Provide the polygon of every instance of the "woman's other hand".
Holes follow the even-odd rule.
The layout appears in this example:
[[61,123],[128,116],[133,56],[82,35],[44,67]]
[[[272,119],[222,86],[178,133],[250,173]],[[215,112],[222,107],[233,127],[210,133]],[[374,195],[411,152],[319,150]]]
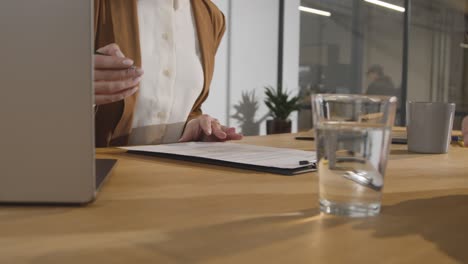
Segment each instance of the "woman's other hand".
[[136,92],[139,84],[143,75],[143,70],[134,66],[133,67],[134,61],[125,57],[117,44],[110,44],[97,50],[97,54],[94,55],[94,78],[95,104],[98,105],[106,104],[122,100]]
[[465,147],[468,147],[468,116],[467,116],[463,119],[462,126],[462,131]]
[[218,120],[208,115],[201,115],[200,117],[193,119],[187,123],[184,131],[182,136],[178,142],[200,141],[213,142],[217,141],[238,140],[242,139],[242,134],[236,133],[235,128],[223,126],[220,124]]

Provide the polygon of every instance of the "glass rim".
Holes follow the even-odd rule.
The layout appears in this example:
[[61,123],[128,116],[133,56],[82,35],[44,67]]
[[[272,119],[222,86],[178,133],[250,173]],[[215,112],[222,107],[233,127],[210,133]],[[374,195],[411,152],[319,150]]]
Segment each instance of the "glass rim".
[[342,101],[344,102],[353,101],[357,99],[366,100],[376,103],[384,103],[382,102],[396,103],[397,101],[397,97],[395,96],[384,96],[376,95],[354,94],[335,94],[326,93],[322,94],[315,94],[311,95],[311,99],[313,100],[317,98],[320,98],[327,101],[338,101],[336,102]]
[[419,101],[407,101],[407,104],[411,104],[424,105],[434,105],[449,106],[456,105],[456,103],[450,102],[435,102]]

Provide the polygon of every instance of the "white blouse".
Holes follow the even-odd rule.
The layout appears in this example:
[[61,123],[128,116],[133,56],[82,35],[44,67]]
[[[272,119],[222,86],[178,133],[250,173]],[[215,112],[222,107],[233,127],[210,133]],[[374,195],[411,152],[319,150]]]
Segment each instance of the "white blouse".
[[142,57],[142,67],[145,73],[141,82],[133,120],[133,130],[130,136],[130,145],[156,144],[176,142],[180,137],[189,114],[195,102],[202,90],[204,82],[202,63],[197,33],[196,24],[190,2],[190,0],[138,0],[138,15],[140,31],[140,41]]

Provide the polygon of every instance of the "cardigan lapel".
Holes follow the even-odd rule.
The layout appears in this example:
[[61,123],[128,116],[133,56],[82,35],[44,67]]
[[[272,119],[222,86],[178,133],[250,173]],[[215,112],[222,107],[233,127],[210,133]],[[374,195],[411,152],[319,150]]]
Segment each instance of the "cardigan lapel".
[[213,26],[210,19],[211,15],[208,11],[208,9],[203,0],[191,0],[192,7],[196,24],[201,55],[204,75],[204,83],[202,92],[198,98],[197,102],[207,96],[214,68],[214,59],[215,55],[214,38]]
[[[120,47],[125,56],[134,60],[134,65],[140,67],[142,65],[139,33],[137,0],[112,0],[110,5],[112,16],[112,25],[113,23],[115,41]],[[132,128],[133,114],[138,94],[138,92],[124,99],[124,107],[122,116],[115,129],[113,139],[117,138],[125,134],[125,139],[120,138],[118,141],[127,141],[127,138]]]

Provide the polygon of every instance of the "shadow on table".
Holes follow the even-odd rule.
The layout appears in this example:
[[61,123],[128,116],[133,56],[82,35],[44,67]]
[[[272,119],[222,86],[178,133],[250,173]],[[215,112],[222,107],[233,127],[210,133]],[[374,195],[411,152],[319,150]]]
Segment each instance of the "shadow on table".
[[[168,234],[172,238],[162,243],[149,243],[145,245],[146,249],[156,251],[182,263],[204,263],[205,260],[219,257],[223,257],[265,246],[270,244],[274,241],[275,243],[288,240],[312,232],[310,231],[318,226],[312,225],[305,220],[320,216],[319,210],[316,208],[293,213],[279,214],[253,217],[246,219],[237,220],[226,223],[199,228],[183,230]],[[338,224],[338,222],[329,222],[328,225],[333,225]]]
[[353,226],[355,229],[364,230],[373,230],[373,236],[380,238],[399,237],[409,235],[419,235],[434,244],[449,256],[463,263],[468,263],[468,195],[453,195],[427,199],[419,199],[406,201],[393,205],[384,207],[382,213],[377,217],[357,220],[357,224]]
[[[462,263],[468,263],[468,195],[452,195],[433,198],[407,200],[393,205],[384,206],[382,213],[376,217],[358,219],[342,217],[323,217],[316,208],[281,214],[262,214],[256,215],[248,214],[244,217],[230,220],[230,222],[163,232],[160,238],[157,223],[144,218],[144,212],[140,215],[135,215],[116,222],[117,226],[126,225],[135,218],[146,220],[148,225],[142,232],[146,235],[131,236],[127,237],[127,232],[120,237],[121,241],[110,248],[90,247],[81,247],[79,255],[86,259],[94,259],[105,251],[112,255],[121,254],[131,256],[137,252],[152,252],[148,256],[158,256],[173,261],[170,263],[204,263],[209,260],[220,258],[264,247],[273,243],[279,243],[305,236],[313,236],[323,234],[323,229],[329,229],[344,225],[348,225],[358,231],[371,231],[371,235],[378,238],[396,238],[413,235],[417,235],[433,244],[443,252],[454,259]],[[50,263],[49,259],[65,260],[77,255],[76,249],[71,250],[53,251],[37,256],[34,263]],[[192,221],[191,217],[201,217],[196,215],[187,217],[186,221]],[[152,230],[158,230],[155,234],[148,231]],[[367,246],[372,250],[372,245]]]
[[421,156],[425,154],[416,153],[414,152],[410,152],[406,149],[392,149],[390,152],[391,155],[402,155],[417,156]]
[[222,257],[262,247],[273,242],[277,243],[305,235],[312,235],[321,230],[349,224],[356,230],[373,230],[373,236],[378,238],[399,237],[410,235],[417,235],[434,244],[443,252],[454,259],[463,263],[468,263],[468,195],[454,195],[427,199],[415,199],[384,207],[382,212],[378,217],[362,218],[330,217],[324,218],[319,213],[318,209],[312,209],[290,214],[262,216],[215,225],[198,228],[177,231],[169,234],[170,239],[160,243],[150,243],[143,245],[149,250],[153,250],[184,263],[202,263],[206,260],[215,257]]
[[439,154],[424,154],[420,153],[410,152],[406,149],[392,149],[390,152],[389,160],[394,160],[412,158],[422,157],[430,155],[441,155]]

